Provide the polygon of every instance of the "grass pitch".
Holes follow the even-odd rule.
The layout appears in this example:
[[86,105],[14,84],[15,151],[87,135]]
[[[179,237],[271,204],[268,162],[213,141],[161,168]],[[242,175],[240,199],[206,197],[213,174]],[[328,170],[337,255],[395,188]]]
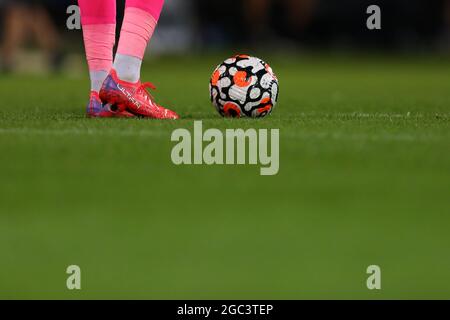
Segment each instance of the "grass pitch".
[[[0,298],[269,298],[450,298],[450,87],[450,61],[434,58],[419,58],[266,57],[280,78],[280,102],[272,116],[261,120],[233,120],[220,118],[208,101],[208,79],[214,67],[226,56],[218,57],[164,59],[147,62],[143,77],[158,85],[157,98],[161,103],[177,110],[185,118],[177,122],[165,121],[85,119],[83,114],[88,92],[88,79],[73,79],[62,76],[43,79],[31,76],[0,77],[0,281]],[[263,177],[256,166],[176,166],[172,164],[170,134],[176,127],[192,128],[193,120],[203,120],[204,128],[280,128],[280,171],[277,176]],[[382,291],[369,291],[366,287],[366,267],[374,263],[382,268]],[[73,264],[80,265],[82,272],[82,291],[69,291],[66,287],[66,267]]]

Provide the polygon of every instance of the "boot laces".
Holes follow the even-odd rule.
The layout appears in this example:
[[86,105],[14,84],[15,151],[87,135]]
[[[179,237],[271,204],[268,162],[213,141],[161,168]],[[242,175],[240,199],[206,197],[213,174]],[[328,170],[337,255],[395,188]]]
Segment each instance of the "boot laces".
[[154,103],[154,99],[153,96],[149,93],[147,89],[156,90],[156,88],[153,84],[149,82],[144,82],[146,83],[142,83],[140,87],[138,89],[143,95],[147,101],[151,103],[153,105],[158,106]]

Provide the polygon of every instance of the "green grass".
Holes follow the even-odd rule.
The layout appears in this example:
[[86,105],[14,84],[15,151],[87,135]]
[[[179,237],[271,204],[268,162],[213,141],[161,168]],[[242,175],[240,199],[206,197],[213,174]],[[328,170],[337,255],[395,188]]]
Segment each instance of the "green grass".
[[[280,102],[272,116],[261,121],[220,119],[208,101],[208,79],[213,68],[224,57],[169,58],[147,62],[143,77],[158,84],[157,98],[164,104],[172,107],[184,116],[183,120],[172,122],[133,120],[91,120],[83,117],[88,87],[87,79],[73,79],[63,76],[46,78],[34,76],[0,76],[0,298],[289,298],[450,298],[450,86],[450,61],[429,57],[405,58],[365,57],[361,58],[294,56],[268,58],[281,80]],[[202,119],[205,128],[280,128],[280,172],[276,177],[262,177],[257,166],[174,166],[170,159],[171,148],[170,135],[175,128],[192,128],[196,119]],[[82,291],[67,291],[65,268],[73,263],[82,268]],[[373,263],[382,267],[382,291],[369,291],[366,287],[366,268]]]

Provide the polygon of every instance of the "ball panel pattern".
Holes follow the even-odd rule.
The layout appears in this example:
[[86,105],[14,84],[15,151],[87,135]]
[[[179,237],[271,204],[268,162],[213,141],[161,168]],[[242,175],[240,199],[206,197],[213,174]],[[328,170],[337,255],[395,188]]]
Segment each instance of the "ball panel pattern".
[[268,116],[273,110],[278,100],[279,88],[278,80],[271,67],[262,60],[257,58],[246,55],[239,55],[226,60],[215,69],[211,78],[209,87],[211,101],[221,115],[228,117],[239,117],[244,116],[256,118]]

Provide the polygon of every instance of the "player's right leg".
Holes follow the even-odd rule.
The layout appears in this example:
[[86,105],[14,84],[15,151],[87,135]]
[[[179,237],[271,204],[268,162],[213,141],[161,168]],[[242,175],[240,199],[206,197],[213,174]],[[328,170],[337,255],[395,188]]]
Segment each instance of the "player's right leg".
[[86,110],[89,117],[131,117],[133,115],[125,111],[114,111],[114,107],[109,104],[103,104],[99,96],[100,89],[112,66],[113,58],[113,49],[115,42],[116,16],[116,0],[78,0],[80,8],[86,56],[89,69],[91,84],[91,91],[89,103]]
[[153,34],[163,7],[164,0],[127,0],[119,43],[113,67],[100,92],[100,96],[103,101],[109,102],[118,106],[119,110],[126,110],[139,117],[159,119],[179,119],[178,114],[156,103],[152,95],[146,91],[155,87],[150,83],[142,83],[140,80],[140,74],[142,62],[146,48]]

